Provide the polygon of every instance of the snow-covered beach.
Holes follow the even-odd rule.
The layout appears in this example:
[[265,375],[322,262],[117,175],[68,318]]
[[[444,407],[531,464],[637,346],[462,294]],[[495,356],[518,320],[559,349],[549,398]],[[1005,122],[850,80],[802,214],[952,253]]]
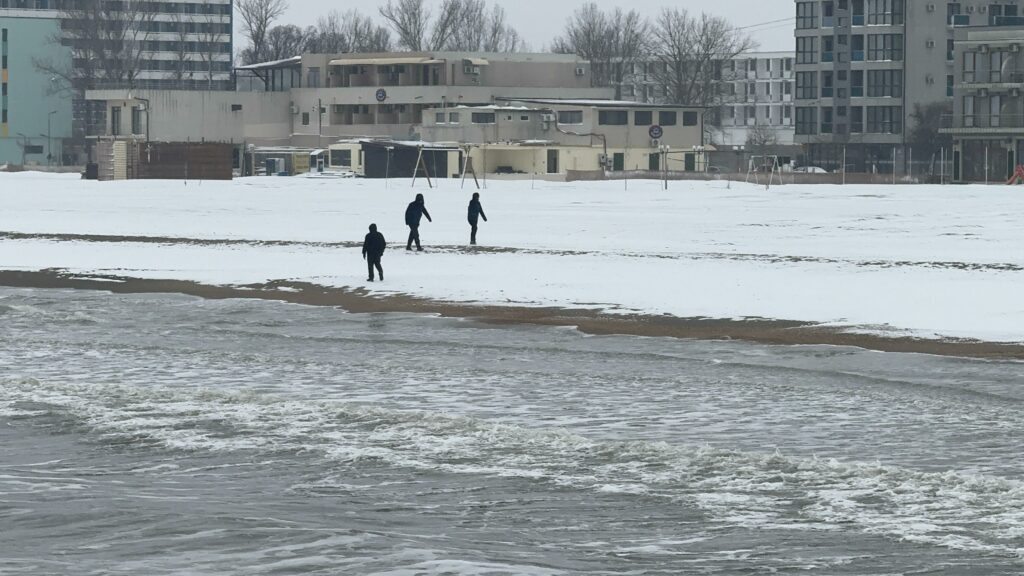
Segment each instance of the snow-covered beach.
[[[469,247],[466,207],[474,186],[444,179],[432,190],[426,182],[300,178],[249,178],[226,182],[146,181],[90,182],[69,175],[0,174],[0,271],[64,270],[74,275],[193,281],[213,285],[242,285],[281,281],[360,291],[379,297],[402,295],[426,300],[483,306],[551,307],[678,318],[765,319],[813,323],[842,331],[932,339],[967,339],[1011,343],[1024,342],[1024,309],[1018,294],[1024,283],[1024,195],[1019,188],[996,186],[759,186],[723,181],[670,183],[667,191],[654,181],[571,183],[490,180],[480,192],[489,221],[480,225],[480,247]],[[387,282],[369,284],[359,250],[369,223],[378,223],[390,246],[383,259]],[[404,206],[421,192],[435,221],[420,226],[426,253],[405,252]]]

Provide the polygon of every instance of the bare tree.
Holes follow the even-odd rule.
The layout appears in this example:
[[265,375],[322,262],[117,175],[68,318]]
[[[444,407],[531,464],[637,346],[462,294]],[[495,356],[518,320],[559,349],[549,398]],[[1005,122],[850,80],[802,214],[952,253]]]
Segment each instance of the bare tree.
[[522,48],[523,42],[519,34],[507,21],[506,11],[497,3],[489,11],[487,0],[461,0],[458,12],[458,21],[445,49],[458,51],[515,52]]
[[777,134],[770,126],[764,123],[757,122],[747,130],[747,136],[745,144],[748,151],[754,155],[763,156],[768,155],[772,149],[778,142]]
[[171,14],[171,32],[175,38],[173,42],[175,57],[172,63],[172,69],[167,73],[168,79],[174,80],[178,89],[186,89],[186,79],[191,79],[191,70],[189,42],[189,35],[191,31],[191,22],[186,15],[179,11]]
[[428,23],[432,13],[424,4],[423,0],[388,0],[387,4],[379,9],[380,16],[385,19],[396,35],[399,45],[411,51],[421,51],[426,49]]
[[235,6],[242,23],[242,32],[249,42],[249,46],[242,52],[243,64],[251,64],[268,60],[266,56],[266,44],[267,36],[272,25],[284,12],[287,8],[287,0],[237,0]]
[[294,25],[278,25],[267,31],[263,55],[265,60],[272,61],[287,59],[302,54],[306,42],[307,34],[315,34],[315,29],[304,30]]
[[105,88],[136,88],[142,69],[143,61],[150,53],[148,44],[153,31],[155,13],[151,4],[142,0],[125,0],[115,3],[98,0],[67,0],[59,9],[60,30],[49,38],[50,43],[69,46],[71,59],[33,58],[33,64],[36,70],[51,77],[51,91],[66,93],[84,103],[80,112],[76,112],[72,129],[73,137],[80,146],[86,134],[98,132],[103,116],[102,106],[84,100],[86,90]]
[[344,13],[333,11],[320,18],[312,31],[307,31],[305,48],[305,52],[333,54],[351,52],[385,52],[391,50],[391,32],[385,27],[376,25],[371,18],[365,16],[356,10],[350,10]]
[[622,98],[621,87],[626,78],[632,75],[635,64],[644,60],[650,52],[649,40],[651,25],[636,9],[625,13],[620,7],[606,14],[595,3],[591,2],[580,7],[567,22],[563,35],[555,39],[552,46],[553,52],[573,54],[590,61],[594,86],[613,86],[616,91],[616,98]]
[[655,63],[653,78],[665,89],[665,101],[714,108],[723,103],[725,95],[722,79],[723,66],[738,55],[756,48],[756,43],[747,35],[732,26],[723,18],[701,13],[700,17],[692,17],[685,9],[664,7],[653,28],[654,45],[653,56]]
[[198,34],[197,52],[203,65],[203,70],[208,90],[212,90],[214,86],[214,79],[218,70],[217,64],[226,61],[221,57],[226,53],[221,51],[226,45],[228,35],[222,31],[220,20],[215,15],[208,15],[206,20],[200,28]]
[[436,15],[425,5],[424,0],[388,0],[387,4],[380,9],[380,13],[395,33],[399,45],[411,51],[431,51],[449,49],[463,21],[463,14],[468,4],[477,5],[473,0],[442,0]]

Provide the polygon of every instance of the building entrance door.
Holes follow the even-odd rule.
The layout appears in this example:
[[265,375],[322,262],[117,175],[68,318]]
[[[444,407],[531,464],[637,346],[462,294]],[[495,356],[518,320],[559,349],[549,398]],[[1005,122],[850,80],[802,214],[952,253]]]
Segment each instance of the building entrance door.
[[555,174],[559,173],[559,150],[547,150],[547,173],[551,174]]
[[660,153],[650,153],[649,156],[649,165],[648,170],[655,172],[660,171]]

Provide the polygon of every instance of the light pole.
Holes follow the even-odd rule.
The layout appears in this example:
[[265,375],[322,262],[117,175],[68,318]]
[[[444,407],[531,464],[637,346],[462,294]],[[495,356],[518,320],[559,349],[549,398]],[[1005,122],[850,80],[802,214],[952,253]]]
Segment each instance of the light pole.
[[52,167],[52,135],[51,120],[53,115],[57,113],[57,110],[53,110],[48,113],[47,121],[48,125],[47,130],[47,165]]

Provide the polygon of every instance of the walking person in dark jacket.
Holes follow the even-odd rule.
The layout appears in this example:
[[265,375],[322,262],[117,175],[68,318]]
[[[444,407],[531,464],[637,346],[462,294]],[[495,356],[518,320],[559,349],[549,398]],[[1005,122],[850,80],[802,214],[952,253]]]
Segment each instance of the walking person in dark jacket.
[[407,243],[407,250],[411,250],[414,240],[417,247],[417,251],[423,251],[421,244],[418,230],[422,216],[425,216],[432,223],[432,219],[425,206],[424,198],[422,194],[417,194],[415,200],[408,205],[405,215],[405,220],[410,229],[410,233]]
[[476,236],[478,228],[478,220],[481,216],[486,223],[487,219],[479,199],[480,193],[474,193],[468,207],[468,221],[471,227],[470,245],[476,245]]
[[368,282],[374,282],[374,267],[378,271],[380,279],[383,282],[383,270],[381,264],[381,259],[386,247],[386,242],[384,237],[377,229],[376,223],[369,226],[370,232],[366,235],[362,251],[363,258],[367,261],[368,269]]

